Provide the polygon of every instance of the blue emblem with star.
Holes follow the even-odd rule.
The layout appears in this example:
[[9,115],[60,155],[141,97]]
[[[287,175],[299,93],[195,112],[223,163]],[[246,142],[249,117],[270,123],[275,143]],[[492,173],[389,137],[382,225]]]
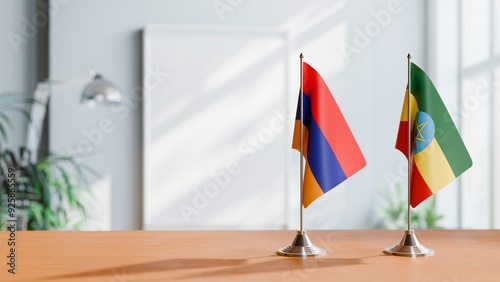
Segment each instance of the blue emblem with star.
[[435,131],[435,125],[431,116],[426,113],[422,111],[418,111],[415,116],[414,130],[413,134],[414,140],[414,144],[413,153],[416,154],[424,150],[430,144],[434,137]]

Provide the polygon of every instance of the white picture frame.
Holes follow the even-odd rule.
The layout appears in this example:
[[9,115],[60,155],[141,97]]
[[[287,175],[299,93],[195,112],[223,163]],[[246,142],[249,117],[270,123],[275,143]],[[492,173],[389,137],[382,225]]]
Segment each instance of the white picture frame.
[[291,148],[291,129],[294,117],[289,113],[297,101],[290,101],[289,48],[287,33],[281,30],[218,26],[148,25],[143,32],[143,107],[142,114],[143,138],[142,142],[143,178],[143,230],[164,229],[286,229],[289,208],[288,185]]

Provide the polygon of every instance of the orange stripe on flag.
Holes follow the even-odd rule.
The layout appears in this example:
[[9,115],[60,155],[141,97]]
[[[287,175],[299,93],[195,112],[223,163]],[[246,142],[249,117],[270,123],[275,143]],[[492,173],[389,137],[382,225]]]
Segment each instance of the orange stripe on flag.
[[[296,120],[295,122],[295,126],[292,144],[292,148],[297,150],[300,151],[300,120]],[[309,137],[309,133],[308,128],[304,126],[303,129],[304,144],[303,145],[304,152],[303,155],[307,157],[307,152]]]
[[304,175],[304,193],[303,204],[306,209],[315,199],[316,199],[324,194],[317,182],[315,177],[313,175],[308,163],[307,163],[305,168]]

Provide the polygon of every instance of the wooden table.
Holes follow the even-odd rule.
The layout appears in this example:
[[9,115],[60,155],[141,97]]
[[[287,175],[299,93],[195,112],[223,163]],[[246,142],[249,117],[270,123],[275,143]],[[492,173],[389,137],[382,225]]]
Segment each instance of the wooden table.
[[374,230],[358,230],[354,231],[308,231],[312,242],[328,251],[326,256],[306,259],[275,256],[276,250],[290,243],[295,235],[295,231],[117,231],[109,232],[17,231],[16,236],[16,275],[9,274],[7,263],[9,252],[7,243],[10,233],[0,231],[0,281],[175,281],[188,280],[211,281],[428,281],[451,282],[474,281],[500,281],[500,230],[417,230],[416,234],[422,244],[435,250],[436,254],[432,257],[412,258],[391,256],[381,253],[384,248],[399,242],[404,231]]

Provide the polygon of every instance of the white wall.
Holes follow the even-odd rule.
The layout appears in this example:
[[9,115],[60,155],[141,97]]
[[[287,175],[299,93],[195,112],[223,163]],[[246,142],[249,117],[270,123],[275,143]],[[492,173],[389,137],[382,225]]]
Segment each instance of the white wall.
[[[318,200],[318,204],[306,209],[306,228],[368,228],[377,190],[388,185],[387,175],[398,175],[398,168],[404,157],[393,148],[395,140],[406,81],[406,53],[411,52],[415,62],[425,68],[425,1],[334,1],[232,1],[218,0],[164,1],[156,0],[130,1],[110,0],[66,1],[50,24],[50,68],[52,77],[66,77],[75,75],[91,65],[121,86],[129,105],[118,112],[103,108],[91,110],[78,105],[80,89],[74,86],[57,92],[52,96],[50,143],[53,149],[68,150],[68,146],[84,153],[86,163],[103,174],[98,180],[101,196],[97,196],[101,204],[96,214],[108,218],[99,225],[105,229],[141,229],[141,111],[137,91],[141,83],[141,31],[147,23],[157,23],[211,25],[239,25],[285,29],[291,33],[291,54],[305,53],[308,62],[320,72],[330,87],[366,157],[368,164],[365,169]],[[377,12],[390,9],[393,13],[381,25],[375,22]],[[343,42],[350,45],[355,53],[345,57],[341,49]],[[106,120],[112,124],[112,133],[99,128],[99,123]],[[218,13],[213,5],[226,2],[227,11]],[[366,28],[371,29],[372,37],[361,38],[359,33]],[[63,1],[51,0],[53,6]],[[296,89],[298,81],[289,88]],[[296,68],[292,62],[292,73]],[[294,89],[290,95],[297,95]]]
[[[25,93],[32,93],[35,87],[37,71],[36,50],[36,30],[30,29],[28,27],[31,20],[36,11],[35,1],[1,0],[0,6],[0,93],[6,92]],[[10,131],[9,141],[10,147],[16,150],[19,145],[24,144],[24,139],[26,128],[26,120],[18,115],[13,114],[12,118],[16,127]]]

